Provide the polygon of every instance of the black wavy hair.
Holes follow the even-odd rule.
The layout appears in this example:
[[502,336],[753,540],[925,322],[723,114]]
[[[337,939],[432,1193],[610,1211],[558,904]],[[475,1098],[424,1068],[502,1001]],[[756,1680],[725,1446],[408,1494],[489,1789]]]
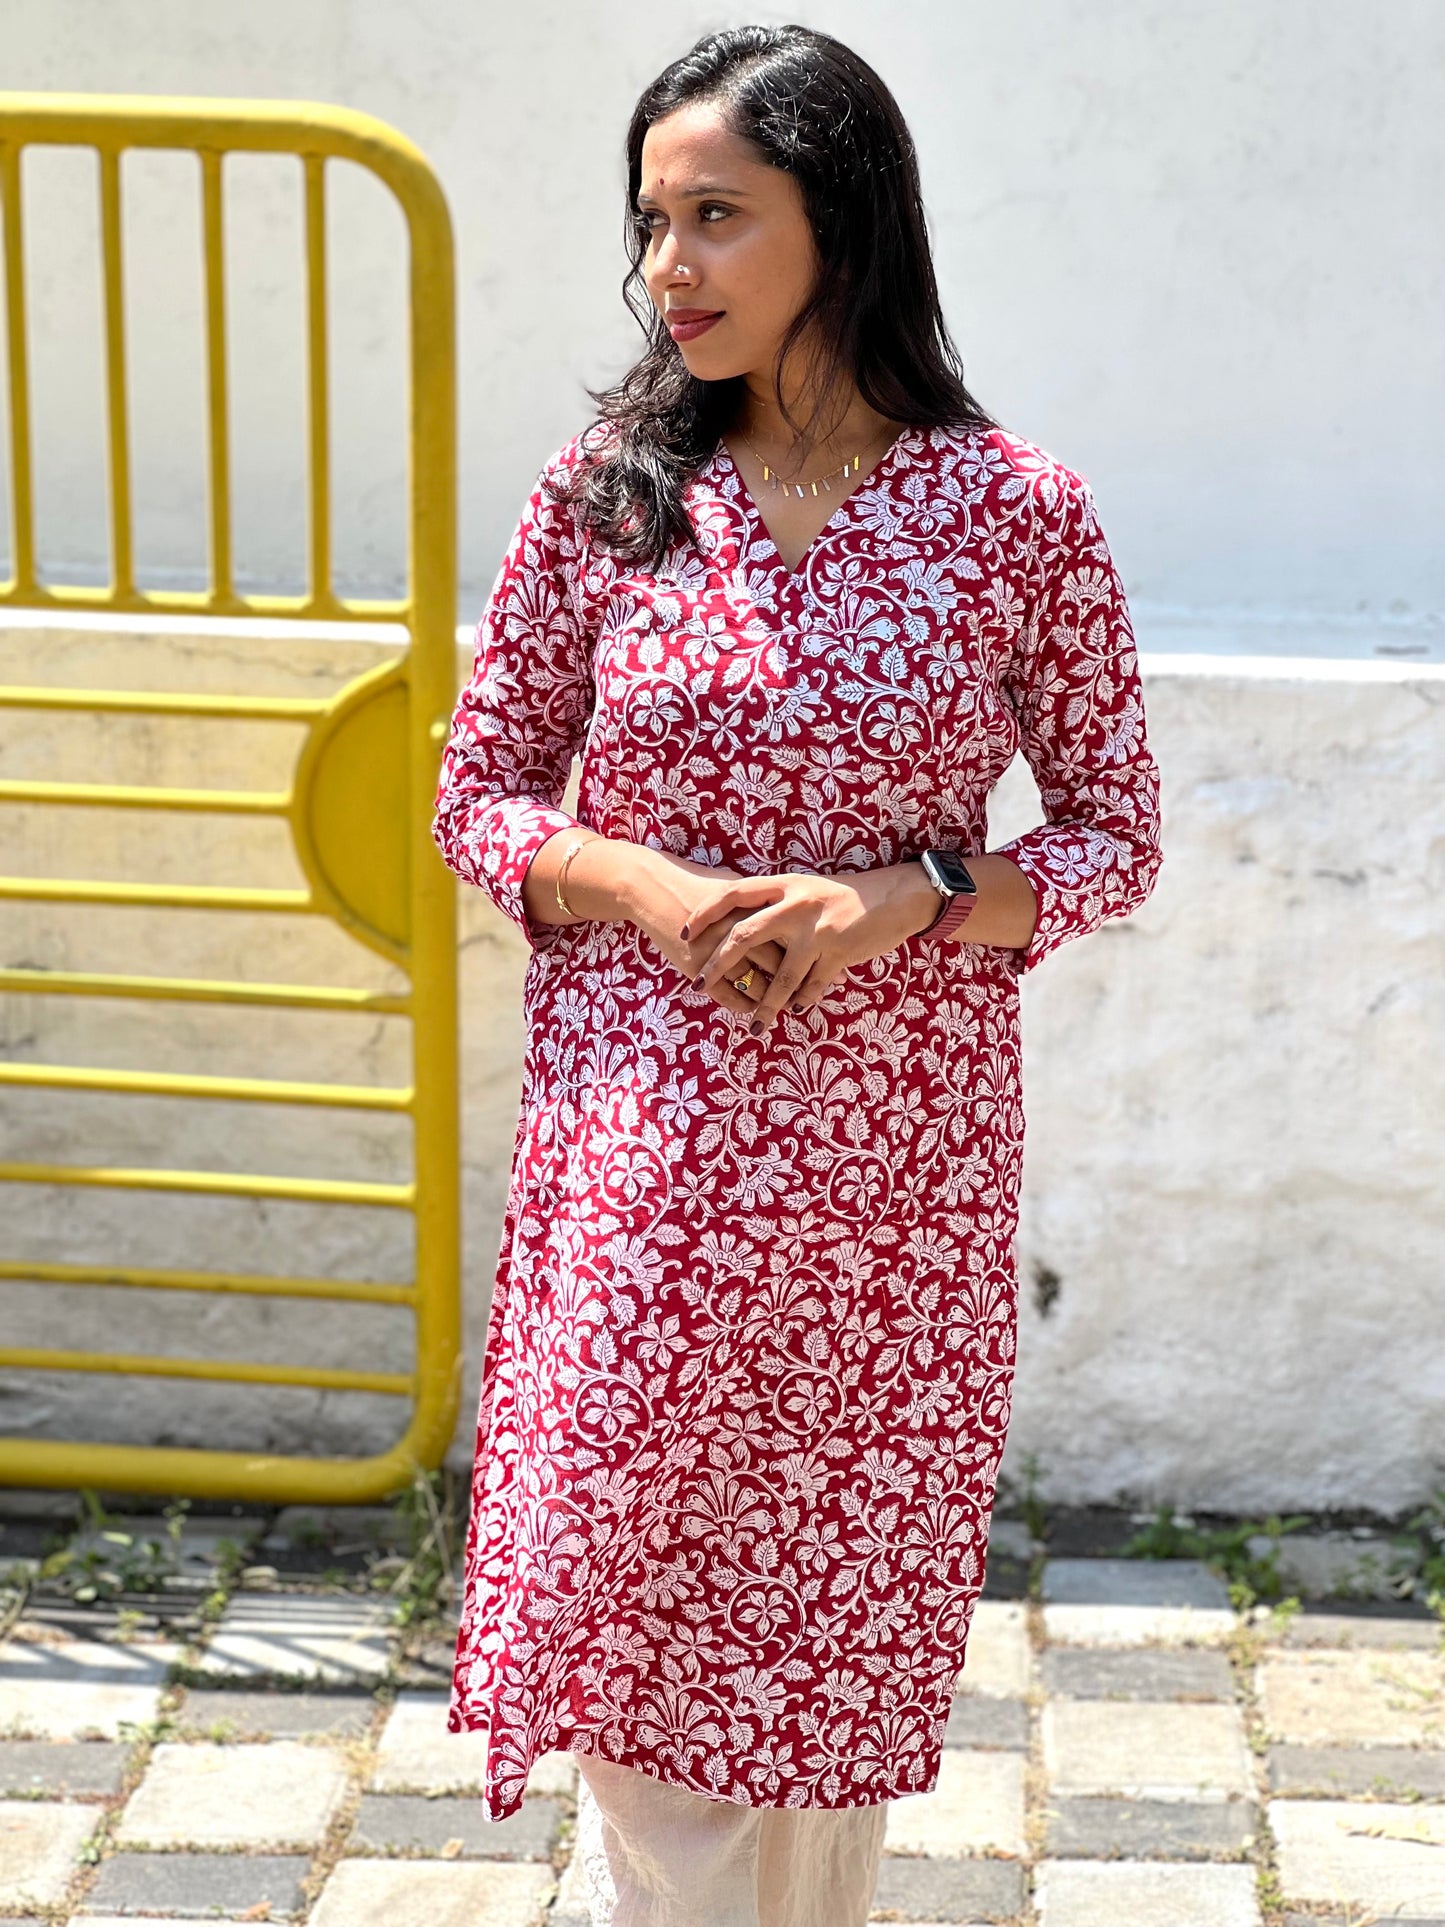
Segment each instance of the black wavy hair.
[[600,414],[581,437],[582,457],[567,479],[548,482],[553,499],[579,504],[585,533],[623,559],[656,569],[673,540],[691,536],[681,492],[737,417],[744,377],[707,382],[692,375],[647,292],[643,269],[649,239],[637,206],[644,138],[651,125],[686,105],[716,101],[733,131],[750,142],[763,160],[796,178],[815,239],[820,267],[812,292],[779,345],[776,375],[805,331],[813,328],[823,356],[810,424],[790,423],[804,437],[845,383],[852,382],[869,406],[900,426],[997,426],[965,386],[961,361],[941,313],[913,142],[893,95],[872,68],[840,40],[800,25],[752,26],[709,33],[643,91],[627,129],[626,245],[631,264],[621,292],[649,342],[639,362],[612,388],[588,391]]

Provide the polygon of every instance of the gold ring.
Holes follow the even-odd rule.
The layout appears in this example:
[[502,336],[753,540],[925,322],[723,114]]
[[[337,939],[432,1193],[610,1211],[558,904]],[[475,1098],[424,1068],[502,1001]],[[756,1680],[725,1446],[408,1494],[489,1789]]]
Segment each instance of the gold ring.
[[755,974],[755,966],[750,965],[745,974],[740,978],[733,980],[735,989],[746,995]]

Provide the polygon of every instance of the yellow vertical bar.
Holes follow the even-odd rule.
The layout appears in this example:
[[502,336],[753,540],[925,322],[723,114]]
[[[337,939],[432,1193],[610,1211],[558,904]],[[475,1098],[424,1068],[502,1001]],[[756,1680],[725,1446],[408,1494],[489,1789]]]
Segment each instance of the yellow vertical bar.
[[331,516],[329,458],[329,405],[325,204],[325,161],[322,155],[309,154],[304,157],[308,315],[309,466],[310,471],[309,516],[310,595],[314,601],[331,600]]
[[411,943],[413,1014],[418,1407],[413,1436],[423,1464],[439,1464],[451,1440],[460,1390],[461,1341],[457,1283],[460,1231],[458,1168],[459,1100],[455,1027],[456,969],[455,884],[430,835],[430,819],[443,745],[456,693],[456,417],[454,264],[449,213],[435,176],[419,175],[408,205],[410,233],[409,587],[412,639],[409,664]]
[[0,201],[3,205],[7,335],[8,339],[13,548],[16,588],[23,591],[35,588],[34,517],[27,342],[23,263],[20,148],[7,142],[0,149]]
[[134,588],[134,579],[127,391],[119,149],[102,149],[99,155],[105,308],[112,583],[112,593],[127,594]]
[[200,155],[202,171],[208,379],[211,593],[213,601],[224,601],[233,595],[226,333],[224,242],[222,188],[222,157],[219,151],[203,150]]

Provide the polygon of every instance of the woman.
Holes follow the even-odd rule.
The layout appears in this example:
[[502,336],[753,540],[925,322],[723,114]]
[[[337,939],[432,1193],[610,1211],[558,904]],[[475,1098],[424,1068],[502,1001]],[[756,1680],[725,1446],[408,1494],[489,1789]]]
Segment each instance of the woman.
[[[889,1800],[931,1788],[976,1600],[1009,1408],[1015,1334],[1014,1238],[1021,1150],[1017,979],[1065,941],[1139,905],[1157,873],[1157,791],[1125,601],[1083,480],[993,422],[966,390],[938,304],[912,143],[892,97],[867,64],[829,36],[788,26],[711,34],[645,91],[627,136],[631,299],[648,351],[539,476],[494,587],[445,754],[434,832],[446,858],[528,937],[522,1103],[485,1362],[451,1727],[489,1731],[485,1808],[494,1820],[517,1810],[532,1760],[552,1748],[579,1756],[583,1822],[599,1829],[594,1915],[619,1927],[850,1927],[867,1919]],[[1039,781],[1046,825],[984,854],[987,796],[1021,744]],[[582,758],[577,816],[558,807],[576,750]]]

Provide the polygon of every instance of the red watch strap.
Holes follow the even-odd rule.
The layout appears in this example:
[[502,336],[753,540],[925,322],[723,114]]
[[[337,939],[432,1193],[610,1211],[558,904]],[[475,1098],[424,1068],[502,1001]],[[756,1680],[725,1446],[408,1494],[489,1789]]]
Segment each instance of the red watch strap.
[[964,924],[971,914],[977,902],[977,895],[973,892],[961,892],[945,901],[938,915],[922,934],[935,938],[945,938],[950,936]]

